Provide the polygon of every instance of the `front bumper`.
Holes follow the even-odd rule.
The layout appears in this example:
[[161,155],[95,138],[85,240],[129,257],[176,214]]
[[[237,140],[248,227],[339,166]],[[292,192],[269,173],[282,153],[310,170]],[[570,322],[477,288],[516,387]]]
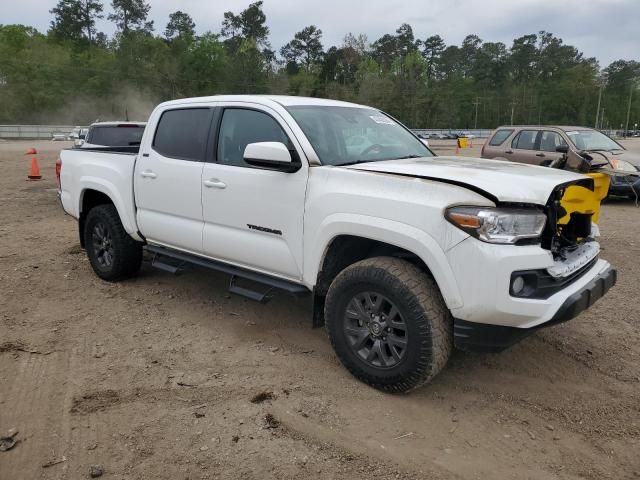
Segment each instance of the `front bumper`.
[[609,188],[609,195],[622,196],[633,196],[637,195],[640,196],[640,177],[630,175],[625,177],[613,176]]
[[510,294],[512,272],[553,268],[559,266],[550,251],[543,248],[539,245],[524,245],[518,246],[489,244],[469,237],[449,250],[446,255],[461,297],[461,305],[450,309],[453,318],[478,323],[520,328],[531,328],[550,321],[568,298],[588,285],[598,276],[604,273],[611,266],[606,260],[596,259],[595,263],[589,263],[577,278],[543,299],[515,297]]
[[617,276],[617,271],[609,265],[605,270],[598,274],[586,285],[569,296],[562,304],[551,319],[541,324],[528,328],[518,328],[500,325],[482,324],[458,319],[454,319],[454,343],[456,348],[467,351],[475,351],[498,352],[507,348],[540,329],[570,320],[593,305],[597,300],[604,296],[609,289],[616,284]]

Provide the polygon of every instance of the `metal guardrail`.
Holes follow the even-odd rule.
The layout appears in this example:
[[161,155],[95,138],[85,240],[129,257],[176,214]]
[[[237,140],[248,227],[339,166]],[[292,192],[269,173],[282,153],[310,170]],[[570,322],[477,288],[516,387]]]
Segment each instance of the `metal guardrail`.
[[488,138],[493,130],[489,129],[412,129],[413,132],[417,134],[448,134],[453,133],[455,134],[466,133],[474,135],[475,138]]
[[72,130],[78,127],[73,125],[0,125],[0,138],[7,139],[51,139],[54,133],[55,134],[71,135]]

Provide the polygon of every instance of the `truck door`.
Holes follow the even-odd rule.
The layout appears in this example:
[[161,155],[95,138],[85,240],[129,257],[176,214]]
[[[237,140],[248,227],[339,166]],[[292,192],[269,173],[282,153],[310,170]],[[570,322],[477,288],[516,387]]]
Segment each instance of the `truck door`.
[[[137,211],[137,219],[140,230],[147,240],[151,242],[195,253],[202,253],[203,212],[202,207],[202,174],[212,123],[214,109],[210,107],[178,107],[161,112],[152,139],[143,138],[143,147],[137,160],[134,175],[134,189]],[[149,125],[155,125],[154,119],[150,119]]]
[[303,152],[290,129],[278,114],[267,107],[234,102],[233,106],[221,106],[217,114],[218,131],[214,149],[215,161],[207,162],[204,167],[202,197],[204,220],[203,247],[205,254],[210,257],[252,269],[298,280],[302,278],[303,219],[308,171],[306,159],[302,159],[302,167],[296,172],[288,173],[255,167],[244,162],[243,157],[246,144],[258,142],[282,142],[295,152]]

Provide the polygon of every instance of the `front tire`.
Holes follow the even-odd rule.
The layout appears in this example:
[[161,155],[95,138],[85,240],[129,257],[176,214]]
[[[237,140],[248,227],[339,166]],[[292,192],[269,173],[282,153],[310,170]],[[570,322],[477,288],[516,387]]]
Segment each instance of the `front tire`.
[[325,308],[325,323],[333,347],[343,365],[358,379],[378,389],[389,392],[407,392],[433,379],[447,363],[453,348],[452,319],[436,284],[427,274],[414,265],[404,260],[390,257],[375,257],[355,263],[340,273],[332,283],[327,294]]
[[94,271],[101,279],[114,282],[134,276],[139,271],[142,260],[142,244],[136,241],[125,231],[116,209],[114,205],[100,205],[90,210],[86,219],[84,231],[85,246],[89,260]]

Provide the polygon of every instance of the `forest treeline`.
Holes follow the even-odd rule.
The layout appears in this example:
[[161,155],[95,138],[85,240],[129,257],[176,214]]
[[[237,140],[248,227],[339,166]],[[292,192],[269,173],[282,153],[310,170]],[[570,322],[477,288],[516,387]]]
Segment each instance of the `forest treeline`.
[[[602,128],[619,128],[626,120],[630,96],[640,80],[640,62],[620,59],[605,67],[553,34],[544,31],[515,38],[510,46],[468,35],[460,45],[447,45],[438,34],[419,39],[408,23],[373,41],[358,32],[346,33],[340,45],[325,46],[321,28],[312,24],[297,32],[287,44],[275,51],[269,40],[269,25],[260,0],[239,12],[226,12],[219,31],[197,34],[195,22],[189,14],[180,10],[172,13],[163,27],[149,20],[150,5],[143,0],[112,0],[108,6],[100,0],[62,0],[51,11],[51,26],[45,34],[25,25],[0,25],[0,123],[66,123],[83,124],[99,119],[144,118],[153,104],[166,99],[226,93],[264,93],[315,96],[346,100],[376,106],[416,128],[490,128],[507,123],[542,123],[594,125],[597,114]],[[630,128],[640,119],[640,92],[631,98]],[[99,18],[115,23],[116,33],[110,37],[96,29]]]

